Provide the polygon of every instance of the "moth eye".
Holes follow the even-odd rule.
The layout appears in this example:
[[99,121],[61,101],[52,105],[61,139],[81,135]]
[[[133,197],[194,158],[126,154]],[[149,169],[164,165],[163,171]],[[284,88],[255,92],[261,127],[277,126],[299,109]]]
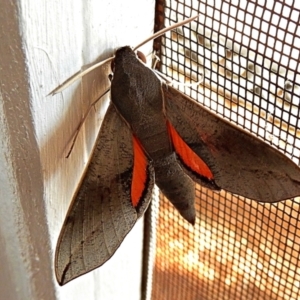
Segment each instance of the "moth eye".
[[111,70],[114,74],[115,64],[115,60],[114,58],[111,62]]
[[137,51],[137,57],[144,63],[146,63],[147,62],[146,57],[141,51]]

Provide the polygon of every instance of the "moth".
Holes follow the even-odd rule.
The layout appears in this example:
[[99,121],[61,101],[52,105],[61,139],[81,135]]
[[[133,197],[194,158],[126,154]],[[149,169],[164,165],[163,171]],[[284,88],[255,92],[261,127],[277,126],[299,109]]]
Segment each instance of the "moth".
[[195,182],[214,190],[225,190],[261,202],[275,202],[300,195],[300,170],[297,165],[277,150],[245,131],[212,113],[195,101],[159,79],[153,71],[140,61],[132,49],[127,46],[117,50],[114,57],[113,78],[111,84],[111,101],[100,129],[90,162],[77,193],[74,197],[68,211],[58,240],[55,257],[55,269],[58,282],[62,285],[102,265],[113,255],[136,222],[144,213],[149,204],[154,183],[158,186],[162,192],[189,223],[194,224],[196,216],[194,205],[195,191]]

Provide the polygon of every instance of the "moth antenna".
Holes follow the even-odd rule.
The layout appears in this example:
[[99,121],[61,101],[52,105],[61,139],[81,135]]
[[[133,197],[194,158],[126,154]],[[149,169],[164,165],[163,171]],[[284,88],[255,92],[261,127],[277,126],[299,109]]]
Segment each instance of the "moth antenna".
[[[84,76],[93,70],[114,59],[114,56],[95,64],[88,68],[83,71],[76,74],[71,77],[48,94],[48,95],[52,95],[52,96],[62,91],[68,87],[72,84],[77,80]],[[199,17],[200,13],[198,15],[191,17],[180,22],[172,25],[157,32],[139,44],[133,48],[134,52],[136,50],[143,45],[152,40],[164,34],[164,33],[174,29],[183,25],[190,22]]]
[[80,123],[77,128],[75,134],[74,132],[72,143],[68,152],[66,156],[67,159],[70,155],[73,149],[78,136],[81,129],[85,121],[91,110],[95,105],[103,96],[109,92],[110,88],[107,88],[103,94],[99,97],[92,103],[83,117]]
[[197,15],[192,17],[191,17],[182,21],[178,23],[176,23],[166,28],[162,29],[151,36],[133,48],[134,52],[136,50],[148,42],[164,34],[164,33],[174,29],[192,21],[199,17],[200,14]]
[[52,95],[52,96],[62,91],[71,85],[77,80],[89,73],[93,70],[103,65],[108,62],[112,61],[114,59],[114,55],[113,57],[108,58],[100,62],[95,64],[81,72],[78,73],[72,76],[63,83],[48,94],[48,95]]

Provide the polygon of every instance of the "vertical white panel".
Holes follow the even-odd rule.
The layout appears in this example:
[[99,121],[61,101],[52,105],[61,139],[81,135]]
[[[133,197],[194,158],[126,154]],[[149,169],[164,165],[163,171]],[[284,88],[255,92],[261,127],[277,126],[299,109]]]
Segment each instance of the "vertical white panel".
[[[142,221],[127,238],[114,257],[101,268],[62,287],[58,286],[54,277],[53,264],[55,246],[67,209],[87,161],[104,113],[101,102],[91,113],[80,133],[70,157],[66,158],[70,143],[82,117],[96,93],[107,85],[107,74],[111,71],[103,68],[88,78],[90,89],[82,91],[80,81],[54,97],[47,94],[85,65],[111,56],[117,47],[128,45],[134,46],[150,34],[153,30],[155,1],[151,0],[136,1],[56,0],[41,1],[29,0],[4,1],[1,5],[0,32],[1,36],[0,55],[1,108],[0,113],[1,133],[0,157],[1,179],[0,242],[6,249],[0,254],[1,266],[1,273],[10,275],[1,277],[0,293],[10,299],[140,299],[142,232]],[[151,42],[143,50],[147,53],[151,52]],[[14,79],[19,74],[18,82]],[[4,58],[3,51],[7,52]]]

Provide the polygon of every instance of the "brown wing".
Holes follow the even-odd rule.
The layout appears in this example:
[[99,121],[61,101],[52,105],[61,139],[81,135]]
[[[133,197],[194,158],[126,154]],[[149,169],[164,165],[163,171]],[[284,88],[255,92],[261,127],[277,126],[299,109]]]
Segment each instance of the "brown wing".
[[[152,167],[148,164],[148,160],[140,148],[136,149],[138,143],[134,143],[132,134],[111,103],[108,109],[103,122],[91,160],[78,192],[71,204],[61,231],[56,250],[55,262],[56,278],[61,285],[102,265],[112,256],[135,223],[146,209],[149,203],[154,182]],[[138,188],[133,186],[134,181]]]
[[[277,150],[252,135],[217,116],[177,90],[169,86],[163,85],[163,90],[165,98],[166,114],[169,121],[183,140],[207,165],[212,172],[214,181],[219,187],[230,192],[244,196],[251,199],[263,202],[274,202],[286,199],[300,195],[300,168],[284,155]],[[196,171],[188,169],[190,176],[196,181],[201,183],[203,175],[197,176]]]

